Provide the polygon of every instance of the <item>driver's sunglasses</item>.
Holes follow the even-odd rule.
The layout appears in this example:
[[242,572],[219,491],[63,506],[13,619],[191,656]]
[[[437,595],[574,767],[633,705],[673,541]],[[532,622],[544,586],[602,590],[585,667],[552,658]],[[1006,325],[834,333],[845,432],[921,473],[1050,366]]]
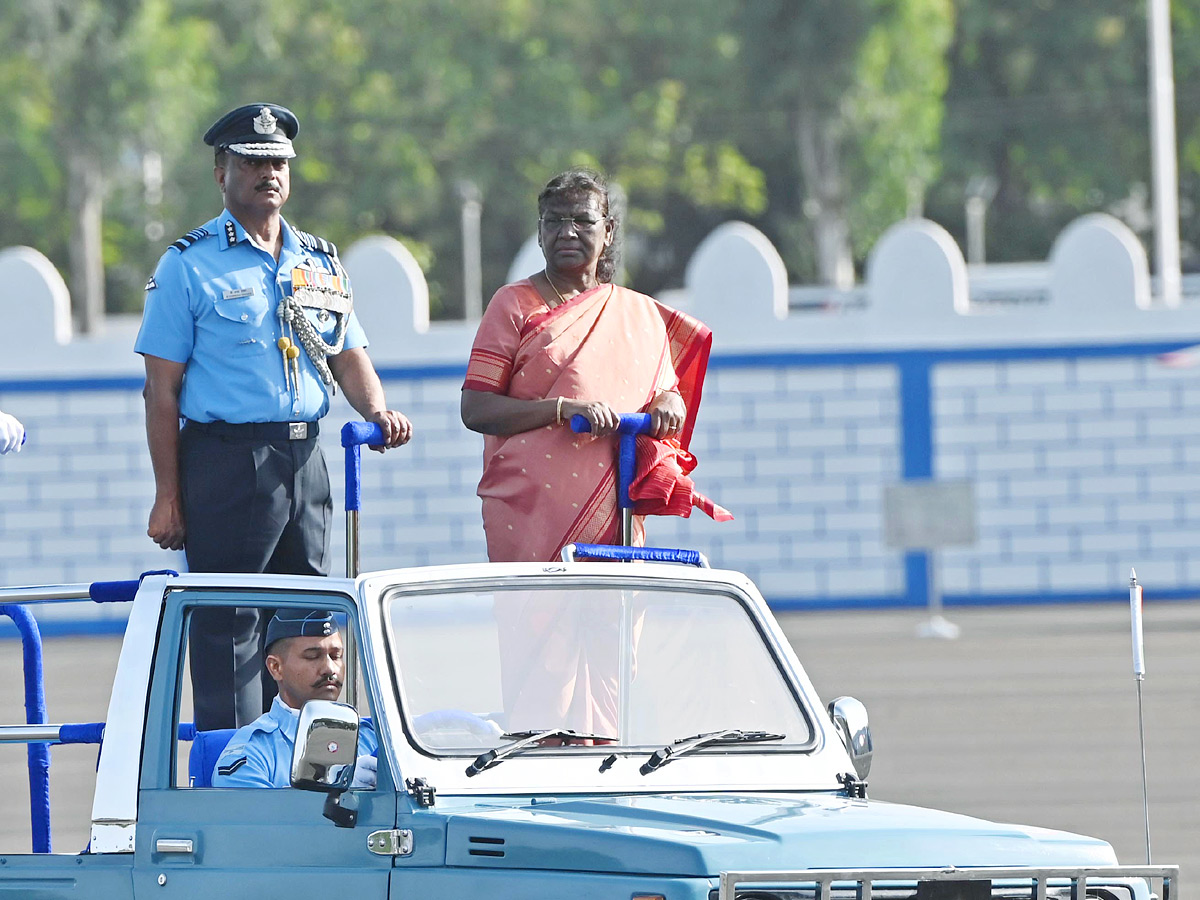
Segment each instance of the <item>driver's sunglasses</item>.
[[539,220],[543,226],[552,231],[560,231],[568,224],[582,230],[588,230],[603,222],[607,217],[594,218],[589,216],[542,216]]

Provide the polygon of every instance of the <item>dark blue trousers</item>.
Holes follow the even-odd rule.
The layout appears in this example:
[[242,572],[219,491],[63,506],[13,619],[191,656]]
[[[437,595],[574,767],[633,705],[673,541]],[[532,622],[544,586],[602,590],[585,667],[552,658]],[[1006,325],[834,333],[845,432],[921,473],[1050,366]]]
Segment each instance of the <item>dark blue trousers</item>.
[[[333,513],[326,461],[315,436],[290,441],[269,427],[204,425],[188,422],[180,433],[180,466],[186,533],[185,549],[189,571],[329,575],[330,566],[329,530]],[[240,727],[261,716],[275,694],[275,683],[265,671],[262,640],[272,609],[229,607],[195,610],[189,622],[189,650],[195,723],[200,730]]]

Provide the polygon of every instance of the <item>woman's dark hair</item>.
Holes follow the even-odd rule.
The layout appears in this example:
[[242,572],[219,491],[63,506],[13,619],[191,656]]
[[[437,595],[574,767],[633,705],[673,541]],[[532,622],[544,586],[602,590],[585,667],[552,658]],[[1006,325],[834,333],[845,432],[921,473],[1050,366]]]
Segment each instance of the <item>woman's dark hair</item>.
[[597,278],[600,283],[610,283],[615,275],[619,263],[621,239],[621,222],[620,211],[616,204],[610,203],[610,193],[608,184],[602,173],[584,168],[573,168],[556,176],[547,183],[538,196],[538,210],[539,218],[543,215],[549,202],[556,199],[575,201],[591,195],[598,197],[600,210],[613,224],[613,241],[602,253],[597,264]]

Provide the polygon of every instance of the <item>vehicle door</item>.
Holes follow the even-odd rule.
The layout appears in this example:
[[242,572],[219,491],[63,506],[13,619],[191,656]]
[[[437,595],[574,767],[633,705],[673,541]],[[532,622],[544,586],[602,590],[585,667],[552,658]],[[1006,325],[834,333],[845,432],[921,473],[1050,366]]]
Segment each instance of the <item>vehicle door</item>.
[[[189,743],[177,739],[181,721],[185,733],[191,721],[191,698],[186,635],[190,616],[198,607],[214,605],[276,609],[284,606],[329,609],[342,620],[344,640],[362,646],[360,626],[350,598],[344,594],[288,591],[181,588],[169,593],[152,681],[141,770],[134,875],[135,897],[171,900],[225,896],[268,898],[323,896],[373,900],[386,898],[393,858],[370,852],[367,839],[372,832],[394,828],[397,800],[393,776],[381,751],[376,789],[351,791],[359,805],[356,825],[340,828],[323,815],[326,794],[286,788],[269,789],[196,787],[188,770]],[[361,715],[370,715],[364,692],[359,692]],[[358,676],[347,671],[346,682]]]

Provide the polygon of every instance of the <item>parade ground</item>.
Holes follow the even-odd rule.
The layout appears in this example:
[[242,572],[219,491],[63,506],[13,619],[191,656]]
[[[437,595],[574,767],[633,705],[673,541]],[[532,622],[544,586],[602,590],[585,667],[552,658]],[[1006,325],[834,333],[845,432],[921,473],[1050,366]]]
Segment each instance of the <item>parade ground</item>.
[[[1137,697],[1132,672],[1128,606],[1116,604],[950,609],[946,616],[962,629],[957,641],[916,637],[922,617],[917,611],[793,612],[779,617],[824,702],[845,694],[863,700],[869,711],[876,750],[868,787],[871,798],[941,808],[992,819],[1092,834],[1112,842],[1123,864],[1146,863]],[[1146,680],[1143,684],[1153,862],[1181,864],[1184,885],[1200,877],[1200,773],[1195,765],[1200,730],[1200,601],[1156,603],[1147,591],[1145,613]],[[47,638],[45,646],[48,715],[52,723],[102,720],[120,643],[115,637]],[[95,747],[63,746],[52,749],[51,785],[54,850],[73,854],[86,846],[96,755]],[[0,776],[7,787],[0,824],[0,852],[28,852],[30,844],[24,747],[0,746]],[[0,641],[0,679],[9,686],[0,699],[0,722],[23,722],[19,642]]]

